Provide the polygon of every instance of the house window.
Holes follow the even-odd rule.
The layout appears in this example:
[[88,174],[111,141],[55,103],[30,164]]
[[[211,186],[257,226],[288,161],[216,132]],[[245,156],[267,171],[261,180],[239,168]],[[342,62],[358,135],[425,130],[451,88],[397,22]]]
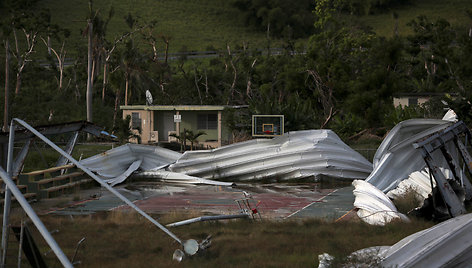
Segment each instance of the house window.
[[418,105],[418,98],[408,98],[408,106],[413,106]]
[[218,125],[217,118],[217,114],[198,114],[197,117],[197,129],[217,129]]
[[137,112],[132,112],[131,125],[132,129],[141,129],[141,123],[140,114]]

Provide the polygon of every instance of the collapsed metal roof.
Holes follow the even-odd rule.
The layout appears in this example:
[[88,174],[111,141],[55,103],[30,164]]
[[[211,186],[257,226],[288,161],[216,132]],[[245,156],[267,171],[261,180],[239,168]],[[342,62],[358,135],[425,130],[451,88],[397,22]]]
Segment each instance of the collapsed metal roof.
[[358,208],[357,214],[361,220],[369,224],[376,225],[383,225],[395,219],[400,219],[404,221],[409,221],[405,215],[397,211],[396,207],[388,197],[381,191],[366,181],[358,180],[354,180],[352,184],[353,184],[355,188],[353,192],[355,197],[354,207]]
[[[233,144],[212,150],[194,151],[188,151],[182,154],[159,147],[145,145],[127,144],[81,161],[81,163],[97,173],[114,185],[123,181],[134,171],[138,171],[139,176],[154,178],[170,181],[177,181],[189,183],[199,183],[222,184],[210,180],[218,179],[236,181],[270,178],[285,180],[314,176],[322,174],[333,177],[353,179],[364,179],[372,171],[372,164],[361,155],[348,146],[331,130],[308,130],[287,133],[283,136],[272,139],[259,139]],[[170,165],[170,170],[164,169]]]
[[[103,128],[90,122],[84,121],[76,121],[72,122],[53,124],[47,125],[35,126],[35,129],[39,131],[42,135],[52,135],[61,134],[78,131],[83,131],[99,137],[102,133]],[[15,131],[15,137],[17,141],[21,140],[29,139],[35,136],[31,132],[24,128],[19,125]],[[8,143],[9,132],[0,132],[0,143]]]
[[244,181],[268,178],[273,178],[284,180],[301,178],[323,174],[332,177],[354,179],[364,179],[372,170],[372,164],[361,155],[348,146],[331,130],[308,130],[290,132],[273,139],[257,139],[233,144],[212,150],[192,151],[187,151],[176,162],[169,167],[171,171],[209,179],[219,179],[235,181]]
[[421,139],[429,136],[450,126],[453,122],[437,119],[411,119],[399,123],[390,131],[377,150],[373,160],[373,172],[367,177],[366,181],[370,183],[382,191],[387,192],[393,189],[403,180],[407,178],[412,172],[422,170],[426,165],[420,152],[413,147],[413,143]]
[[105,152],[80,161],[80,163],[97,173],[101,176],[110,179],[115,178],[126,172],[133,163],[140,160],[142,162],[136,166],[135,170],[139,168],[142,170],[149,170],[162,167],[171,164],[181,157],[181,154],[161,147],[135,144],[125,144],[125,145],[114,148]]

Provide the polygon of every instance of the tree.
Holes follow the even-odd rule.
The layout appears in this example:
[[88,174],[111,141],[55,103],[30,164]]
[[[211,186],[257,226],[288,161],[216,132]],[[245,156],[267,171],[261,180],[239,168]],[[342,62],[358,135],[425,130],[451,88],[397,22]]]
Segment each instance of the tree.
[[[40,12],[34,12],[28,9],[12,9],[10,23],[11,32],[13,35],[14,45],[12,54],[17,63],[15,95],[18,95],[21,89],[22,75],[25,68],[30,61],[32,56],[35,52],[34,48],[35,48],[39,35],[45,32],[50,21],[50,15],[48,11],[41,10]],[[18,31],[21,31],[24,35],[24,43],[19,43],[21,42],[18,36]]]
[[185,137],[185,138],[191,142],[191,150],[195,149],[194,148],[194,144],[197,143],[198,143],[198,138],[203,135],[207,135],[206,134],[204,131],[200,131],[196,133],[195,133],[191,130],[186,130]]
[[197,143],[198,143],[198,138],[203,135],[207,135],[206,134],[204,131],[200,131],[196,133],[195,133],[191,130],[184,129],[184,131],[179,135],[175,133],[170,134],[170,135],[178,140],[181,146],[181,151],[183,151],[182,147],[183,148],[184,148],[187,140],[191,142],[191,150],[195,149],[194,148],[194,144]]

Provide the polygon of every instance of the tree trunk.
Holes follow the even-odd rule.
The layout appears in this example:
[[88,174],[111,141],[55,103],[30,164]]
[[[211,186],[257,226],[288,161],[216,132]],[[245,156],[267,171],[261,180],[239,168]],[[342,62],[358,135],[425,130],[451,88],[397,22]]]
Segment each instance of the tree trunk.
[[9,48],[9,41],[7,38],[5,41],[5,51],[6,55],[5,60],[5,86],[4,107],[4,118],[3,131],[6,132],[8,131],[9,121],[9,68],[10,64],[9,63],[10,59]]
[[63,82],[63,66],[60,66],[60,73],[59,84],[59,88],[60,92],[62,90]]
[[18,95],[19,92],[21,87],[21,72],[19,71],[18,70],[17,75],[16,84],[15,95]]
[[165,38],[165,59],[164,61],[167,66],[168,61],[168,57],[169,43],[169,39],[167,38]]
[[114,110],[113,118],[112,131],[115,128],[116,124],[116,119],[118,111],[119,104],[120,90],[118,90],[115,97],[115,101]]
[[88,39],[88,64],[87,73],[88,77],[87,82],[86,103],[87,117],[87,121],[92,122],[92,89],[93,85],[92,76],[92,45],[93,25],[91,21],[89,19],[88,26],[88,34],[89,32]]
[[125,75],[125,106],[128,105],[128,94],[129,80],[129,76],[127,72]]
[[103,71],[103,78],[102,95],[102,103],[104,103],[105,99],[105,94],[107,82],[107,75],[108,63],[105,59]]

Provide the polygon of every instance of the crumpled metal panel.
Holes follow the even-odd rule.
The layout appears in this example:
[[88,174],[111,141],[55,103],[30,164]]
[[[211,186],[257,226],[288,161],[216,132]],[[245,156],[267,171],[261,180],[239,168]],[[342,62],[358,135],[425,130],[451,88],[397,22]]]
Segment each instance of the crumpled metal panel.
[[355,188],[353,192],[355,196],[354,207],[358,209],[357,214],[364,222],[374,225],[383,225],[395,219],[400,219],[405,221],[409,221],[405,215],[399,212],[389,198],[381,191],[366,181],[358,180],[354,180],[352,184]]
[[234,184],[230,182],[223,182],[211,180],[204,179],[183,174],[168,171],[162,169],[158,170],[152,170],[140,172],[136,175],[139,176],[149,178],[157,178],[162,181],[167,182],[191,184],[204,184],[222,186],[231,186]]
[[[408,178],[400,182],[396,189],[390,190],[387,194],[388,197],[393,200],[403,197],[407,192],[413,190],[416,194],[418,199],[419,199],[423,202],[428,196],[432,192],[430,176],[427,169],[422,169],[424,170],[414,172],[410,174]],[[436,181],[432,179],[433,187],[436,186]],[[449,169],[446,173],[450,173]],[[451,177],[449,175],[445,177]]]
[[[354,252],[347,257],[347,260],[353,260],[355,265],[349,263],[341,267],[400,267],[404,268],[415,267],[470,267],[472,262],[472,214],[465,214],[448,220],[432,227],[413,234],[403,239],[391,246],[379,246],[362,249]],[[331,267],[334,257],[326,253],[319,255],[319,268]]]
[[384,192],[394,189],[401,181],[407,178],[412,172],[422,170],[426,165],[420,152],[413,147],[413,143],[434,133],[444,129],[453,124],[449,121],[434,119],[411,119],[399,123],[394,127],[383,141],[376,152],[373,161],[373,171],[365,180]]
[[392,246],[383,253],[381,267],[470,267],[472,260],[472,214],[467,214],[453,218],[427,229],[408,236]]
[[361,155],[348,146],[331,130],[305,130],[286,133],[282,136],[271,139],[257,139],[234,144],[211,150],[195,151],[186,151],[176,163],[169,166],[172,171],[202,178],[221,179],[235,181],[243,181],[267,178],[276,178],[280,180],[284,180],[315,176],[321,174],[334,177],[354,179],[365,179],[372,170],[372,164]]
[[115,186],[117,184],[121,183],[127,179],[131,174],[139,168],[142,163],[142,159],[140,159],[133,162],[124,173],[119,176],[115,178],[106,180],[106,182],[110,184],[111,186]]
[[129,167],[136,161],[141,160],[141,164],[139,165],[139,169],[144,170],[149,170],[168,165],[176,161],[182,154],[161,147],[135,144],[127,144],[112,149],[105,152],[80,161],[80,163],[103,177],[110,179],[111,178],[115,178],[126,172]]

